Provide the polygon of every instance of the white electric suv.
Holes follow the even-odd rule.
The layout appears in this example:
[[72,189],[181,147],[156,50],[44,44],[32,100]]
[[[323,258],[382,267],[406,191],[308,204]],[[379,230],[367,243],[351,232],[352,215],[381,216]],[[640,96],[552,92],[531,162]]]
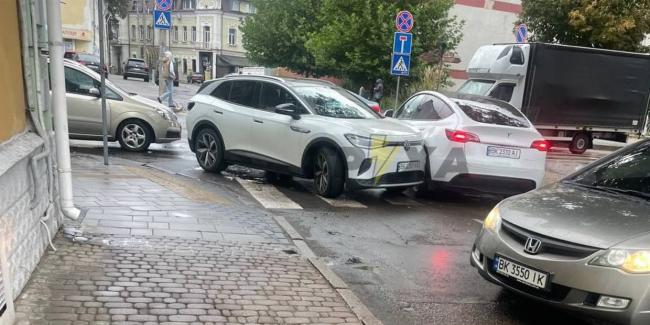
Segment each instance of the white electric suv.
[[338,197],[347,185],[348,189],[380,187],[400,190],[423,182],[426,157],[421,132],[397,120],[380,116],[345,90],[329,82],[310,79],[289,79],[265,76],[237,75],[215,80],[205,84],[192,99],[188,107],[187,123],[190,148],[195,153],[200,166],[206,171],[217,172],[224,170],[231,163],[265,170],[280,175],[292,175],[314,179],[314,189],[317,194],[327,197]]
[[405,101],[397,111],[385,113],[414,126],[423,132],[428,158],[427,182],[430,188],[439,186],[467,191],[477,191],[509,195],[522,193],[541,187],[545,172],[546,155],[550,146],[522,113],[508,103],[485,97],[462,94],[445,94],[429,91],[415,94]]

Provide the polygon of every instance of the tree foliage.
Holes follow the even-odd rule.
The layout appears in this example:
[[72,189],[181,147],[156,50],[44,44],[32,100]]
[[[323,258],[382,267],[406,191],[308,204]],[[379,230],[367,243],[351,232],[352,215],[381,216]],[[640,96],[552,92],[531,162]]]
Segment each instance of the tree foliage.
[[286,67],[296,72],[303,73],[309,75],[326,73],[317,67],[314,57],[304,46],[310,35],[321,27],[317,18],[320,6],[320,0],[252,0],[258,13],[246,18],[241,28],[243,35],[243,44],[252,60],[262,65]]
[[256,15],[247,18],[242,29],[244,36],[244,45],[253,61],[264,65],[283,66],[298,72],[311,72],[317,75],[327,74],[348,79],[355,84],[364,83],[374,79],[388,77],[393,36],[395,15],[401,10],[410,10],[415,18],[413,51],[411,63],[412,68],[417,70],[420,63],[436,63],[441,51],[453,49],[460,40],[460,24],[452,17],[448,17],[448,11],[454,5],[454,0],[412,0],[408,1],[362,0],[349,1],[345,0],[252,0],[258,9]]
[[119,17],[120,18],[125,18],[128,13],[129,6],[130,0],[104,0],[107,11],[109,15],[115,18]]
[[650,0],[522,0],[523,10],[521,16],[522,21],[528,25],[532,33],[532,41],[555,42],[563,44],[620,50],[633,51],[648,51],[642,44],[646,34],[650,33]]

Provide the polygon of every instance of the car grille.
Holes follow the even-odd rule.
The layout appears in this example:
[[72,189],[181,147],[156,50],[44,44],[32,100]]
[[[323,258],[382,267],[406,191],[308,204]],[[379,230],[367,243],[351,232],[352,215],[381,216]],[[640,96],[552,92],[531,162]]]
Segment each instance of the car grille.
[[487,272],[492,276],[496,278],[504,284],[510,287],[528,294],[544,299],[554,301],[563,301],[571,290],[572,288],[555,283],[551,283],[548,290],[537,289],[522,283],[516,280],[497,273],[492,269],[493,261],[492,259],[487,259]]
[[399,184],[405,184],[419,182],[424,179],[424,171],[407,171],[409,172],[389,173],[385,174],[377,177],[373,179],[361,180],[357,180],[359,185],[365,187],[372,187],[384,185]]
[[544,253],[575,258],[585,258],[595,253],[601,249],[593,247],[567,242],[531,232],[504,220],[503,219],[500,233],[520,244],[523,250],[526,241],[530,236],[541,240],[541,247],[538,254],[542,254]]

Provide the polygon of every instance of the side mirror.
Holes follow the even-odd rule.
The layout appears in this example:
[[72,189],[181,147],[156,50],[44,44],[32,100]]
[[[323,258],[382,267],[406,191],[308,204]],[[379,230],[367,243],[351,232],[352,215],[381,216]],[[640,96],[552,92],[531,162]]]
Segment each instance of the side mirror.
[[388,111],[387,109],[384,113],[384,116],[387,117],[393,117],[394,113],[394,110],[390,109]]
[[297,107],[292,103],[283,103],[285,104],[280,104],[276,106],[275,107],[275,113],[291,116],[293,119],[298,120],[301,118]]
[[101,91],[97,88],[94,87],[89,89],[89,94],[96,97],[101,97]]

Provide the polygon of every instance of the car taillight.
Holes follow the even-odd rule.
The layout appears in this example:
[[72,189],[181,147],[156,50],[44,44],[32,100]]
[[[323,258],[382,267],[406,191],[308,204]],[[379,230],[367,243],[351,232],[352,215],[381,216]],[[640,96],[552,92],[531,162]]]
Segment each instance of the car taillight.
[[381,109],[379,105],[375,105],[371,106],[371,109],[374,111],[378,113],[381,113]]
[[480,143],[480,138],[476,135],[475,134],[459,130],[453,130],[447,129],[445,130],[447,138],[451,141],[460,143],[475,142]]
[[545,140],[536,140],[532,142],[531,147],[540,151],[546,152],[549,151],[551,147],[551,143],[549,141]]

